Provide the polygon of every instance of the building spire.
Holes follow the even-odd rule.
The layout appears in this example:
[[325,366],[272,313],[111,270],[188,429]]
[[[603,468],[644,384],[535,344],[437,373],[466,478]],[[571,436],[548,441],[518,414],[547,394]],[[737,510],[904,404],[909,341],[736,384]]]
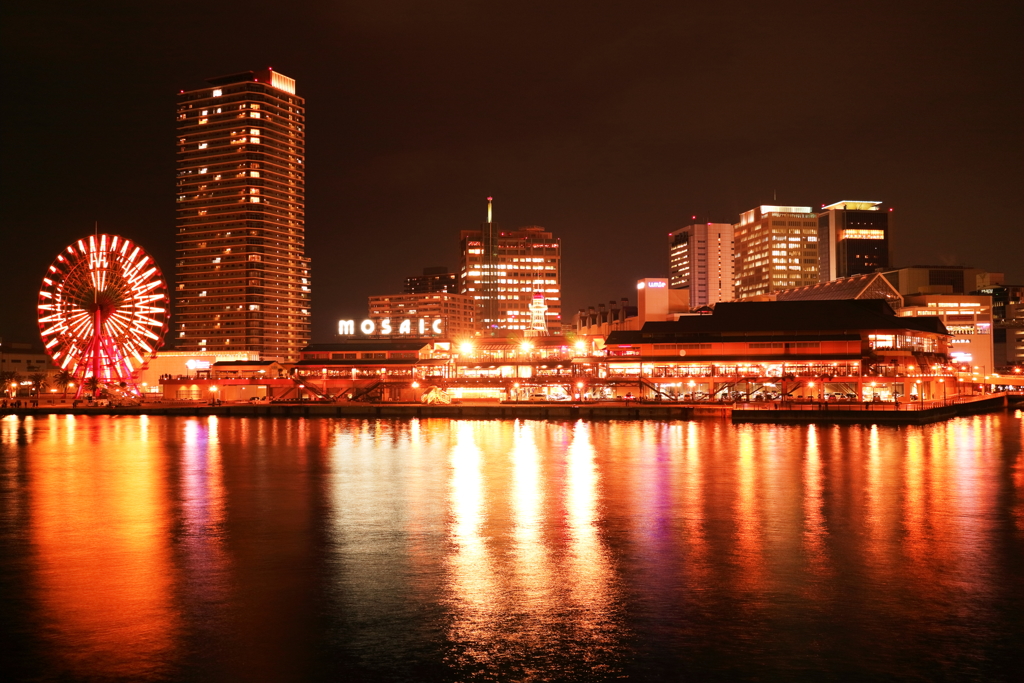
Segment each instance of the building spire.
[[488,196],[487,200],[488,204],[487,205],[487,222],[488,224],[492,223],[492,205],[493,197]]

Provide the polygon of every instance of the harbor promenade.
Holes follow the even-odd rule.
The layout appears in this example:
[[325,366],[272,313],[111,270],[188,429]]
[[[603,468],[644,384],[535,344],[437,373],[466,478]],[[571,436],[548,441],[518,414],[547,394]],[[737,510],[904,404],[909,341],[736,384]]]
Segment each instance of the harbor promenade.
[[926,424],[951,419],[961,415],[1002,410],[1024,404],[1024,395],[1020,391],[968,396],[957,396],[943,400],[900,403],[886,402],[778,401],[725,403],[707,402],[692,403],[655,401],[563,402],[523,402],[469,401],[444,405],[428,405],[412,403],[384,403],[291,401],[268,403],[211,403],[196,401],[147,401],[139,405],[91,405],[86,401],[42,403],[38,406],[0,407],[0,413],[23,416],[38,415],[147,415],[244,417],[300,417],[439,418],[479,419],[508,418],[571,420],[651,419],[655,420],[728,419],[737,423],[839,423]]

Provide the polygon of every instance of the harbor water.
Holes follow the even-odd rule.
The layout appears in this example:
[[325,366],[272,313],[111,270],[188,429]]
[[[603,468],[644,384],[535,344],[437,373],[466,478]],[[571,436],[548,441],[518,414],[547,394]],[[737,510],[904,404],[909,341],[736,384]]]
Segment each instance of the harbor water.
[[1018,681],[1024,658],[1024,414],[1006,410],[926,426],[733,424],[725,420],[605,421],[121,416],[9,416],[0,420],[0,604],[6,681],[599,681],[603,680]]

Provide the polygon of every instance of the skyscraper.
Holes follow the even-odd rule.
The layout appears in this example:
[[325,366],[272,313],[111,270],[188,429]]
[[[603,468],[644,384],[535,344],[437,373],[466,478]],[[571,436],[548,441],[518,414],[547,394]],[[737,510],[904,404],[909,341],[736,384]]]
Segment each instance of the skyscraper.
[[730,224],[706,223],[687,226],[669,234],[670,288],[675,289],[689,289],[689,307],[694,308],[734,299],[734,226]]
[[549,330],[556,331],[561,328],[560,283],[560,240],[543,227],[531,226],[504,232],[493,222],[491,198],[488,198],[488,219],[479,230],[460,231],[460,293],[472,295],[477,304],[477,326],[484,332],[499,330],[528,330],[531,326],[531,306],[535,292],[543,293],[547,308],[545,314]]
[[819,282],[825,282],[853,275],[870,273],[880,268],[889,269],[889,231],[891,211],[879,211],[880,201],[841,201],[824,207],[818,215],[818,258]]
[[735,297],[741,299],[769,294],[778,290],[815,284],[818,280],[817,218],[810,207],[762,205],[741,214],[741,220],[735,227]]
[[449,271],[445,266],[423,268],[423,275],[406,277],[403,291],[408,294],[419,293],[444,292],[458,292],[457,274]]
[[254,352],[267,359],[295,360],[310,338],[310,263],[304,252],[304,100],[295,94],[295,81],[270,69],[209,79],[207,87],[181,93],[178,98],[176,319],[172,323],[178,350],[214,352]]

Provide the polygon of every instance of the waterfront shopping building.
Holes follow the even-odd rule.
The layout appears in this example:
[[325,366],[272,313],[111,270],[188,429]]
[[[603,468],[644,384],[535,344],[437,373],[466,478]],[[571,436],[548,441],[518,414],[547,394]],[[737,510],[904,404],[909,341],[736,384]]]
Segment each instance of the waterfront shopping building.
[[304,100],[296,94],[294,80],[270,69],[210,79],[205,87],[179,94],[177,108],[177,285],[174,293],[176,314],[172,329],[175,349],[195,353],[257,353],[267,360],[298,361],[300,351],[310,340],[310,262],[304,251],[304,191],[305,131]]
[[202,395],[204,383],[216,386],[225,401],[240,392],[232,387],[255,385],[275,399],[331,397],[343,401],[419,401],[430,391],[453,399],[530,400],[727,400],[828,399],[848,401],[939,399],[959,393],[956,369],[949,364],[949,333],[936,317],[901,317],[882,299],[861,300],[721,303],[708,315],[682,316],[673,321],[649,321],[639,330],[614,331],[606,337],[560,336],[526,337],[518,333],[456,341],[449,339],[358,338],[329,344],[311,344],[302,350],[300,361],[287,365],[287,374],[270,383],[258,372],[248,378],[221,375],[215,362],[209,376],[165,379],[165,396]]

